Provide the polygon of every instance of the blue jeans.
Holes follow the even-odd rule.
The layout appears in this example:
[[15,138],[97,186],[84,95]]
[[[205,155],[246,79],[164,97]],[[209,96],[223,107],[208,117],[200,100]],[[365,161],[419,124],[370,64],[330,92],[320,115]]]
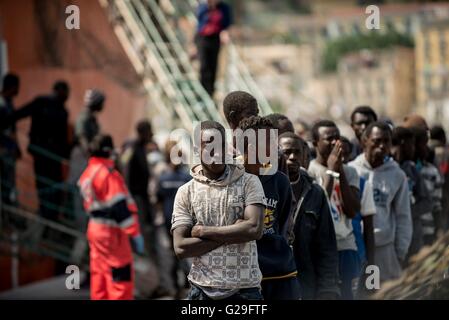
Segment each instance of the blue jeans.
[[341,284],[340,286],[341,294],[341,299],[346,300],[353,300],[352,285],[352,280],[359,277],[361,268],[359,254],[354,250],[343,250],[338,252],[339,256],[339,272]]
[[[228,301],[251,300],[263,300],[261,292],[259,288],[244,288],[246,289],[241,289],[235,294],[227,298],[219,300],[222,301]],[[189,300],[213,300],[205,294],[202,289],[192,284],[192,286],[187,298]]]

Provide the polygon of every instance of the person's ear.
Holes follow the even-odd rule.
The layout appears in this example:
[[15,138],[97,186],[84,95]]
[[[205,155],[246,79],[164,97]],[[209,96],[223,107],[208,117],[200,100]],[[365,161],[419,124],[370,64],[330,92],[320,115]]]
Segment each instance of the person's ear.
[[230,124],[236,124],[234,125],[238,126],[236,112],[234,111],[230,111],[229,115],[228,115],[230,120]]
[[367,140],[368,138],[365,132],[362,134],[361,141],[362,146],[366,145]]

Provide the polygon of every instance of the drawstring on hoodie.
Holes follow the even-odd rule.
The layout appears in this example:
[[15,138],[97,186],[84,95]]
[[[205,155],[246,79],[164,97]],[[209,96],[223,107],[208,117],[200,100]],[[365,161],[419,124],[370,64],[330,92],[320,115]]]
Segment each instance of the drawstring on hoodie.
[[223,208],[226,208],[227,206],[229,195],[229,185],[226,185],[226,193],[224,201]]
[[[201,169],[197,170],[197,168],[202,165],[196,165],[191,170],[191,174],[194,179],[201,183],[207,184],[212,187],[216,187],[221,188],[226,187],[226,192],[224,196],[220,200],[221,202],[217,203],[220,210],[228,208],[228,203],[230,196],[230,189],[229,185],[234,181],[241,177],[244,172],[243,168],[236,165],[228,165],[225,170],[225,174],[224,178],[217,181],[211,180],[206,177],[202,174]],[[211,203],[211,195],[213,192],[212,188],[206,188],[206,197],[208,198],[203,200],[206,201],[205,207],[209,214],[214,206]],[[220,217],[220,221],[216,221],[215,224],[216,226],[223,225],[228,225],[229,217],[226,210],[226,215]],[[237,215],[236,219],[240,219],[241,217]]]

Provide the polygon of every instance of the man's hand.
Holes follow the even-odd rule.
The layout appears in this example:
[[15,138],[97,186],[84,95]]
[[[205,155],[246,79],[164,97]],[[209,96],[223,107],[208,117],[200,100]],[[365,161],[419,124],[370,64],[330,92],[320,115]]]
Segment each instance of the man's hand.
[[198,59],[199,54],[198,53],[198,49],[195,47],[193,47],[188,50],[189,58],[192,61]]
[[230,36],[228,31],[227,30],[223,30],[220,34],[220,41],[222,45],[225,45],[229,43],[230,41]]
[[342,146],[341,141],[337,141],[327,160],[327,166],[330,170],[341,173],[342,167]]
[[[190,227],[184,226],[176,228],[173,232],[173,241],[175,253],[179,259],[182,259],[192,257],[198,257],[207,253],[221,246],[222,242],[207,240],[191,236],[192,231]],[[203,226],[198,225],[196,229]]]
[[[198,224],[194,226],[191,231],[191,236],[195,238],[199,238],[203,237],[204,226],[199,224]],[[237,219],[234,224],[242,223],[246,220],[241,219]]]
[[131,238],[133,247],[135,253],[139,255],[143,255],[145,252],[144,237],[140,234],[137,235]]
[[203,226],[201,225],[196,225],[192,228],[191,233],[191,237],[197,238],[201,238],[202,236]]
[[264,223],[263,224],[264,216],[264,211],[265,207],[261,204],[252,204],[245,207],[243,219],[238,219],[234,224],[225,226],[203,226],[197,225],[193,227],[190,233],[191,237],[196,238],[207,239],[223,243],[236,244],[247,242],[260,239],[263,235]]

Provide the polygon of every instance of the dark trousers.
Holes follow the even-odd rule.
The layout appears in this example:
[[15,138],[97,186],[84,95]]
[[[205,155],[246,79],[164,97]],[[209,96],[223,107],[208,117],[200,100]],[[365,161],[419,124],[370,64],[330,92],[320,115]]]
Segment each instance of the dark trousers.
[[62,186],[63,179],[62,164],[43,156],[38,156],[34,155],[34,167],[36,187],[39,200],[39,212],[42,217],[55,221],[58,219],[59,212],[63,197]]
[[283,279],[263,280],[261,284],[262,286],[262,294],[265,300],[299,300],[301,296],[299,283],[297,277]]
[[340,289],[342,300],[353,300],[352,284],[353,280],[357,278],[360,275],[361,265],[360,259],[356,250],[343,250],[339,251],[338,250],[339,260]]
[[0,156],[0,177],[1,185],[0,184],[1,191],[1,202],[9,205],[12,205],[16,203],[16,185],[15,180],[16,164],[16,160],[14,156],[6,153]]
[[145,246],[148,253],[151,257],[156,258],[157,254],[157,244],[156,231],[154,221],[153,211],[147,194],[131,194],[136,203],[138,210],[138,214],[141,231],[145,241]]
[[219,34],[211,36],[204,36],[198,35],[197,41],[200,63],[200,80],[207,93],[213,98],[217,68],[218,64],[218,58],[220,47],[220,39]]
[[[262,300],[263,298],[259,288],[247,288],[245,289],[241,289],[235,294],[227,298],[219,300],[222,301],[233,301],[256,300]],[[204,293],[199,287],[193,285],[190,291],[187,300],[213,300]]]

